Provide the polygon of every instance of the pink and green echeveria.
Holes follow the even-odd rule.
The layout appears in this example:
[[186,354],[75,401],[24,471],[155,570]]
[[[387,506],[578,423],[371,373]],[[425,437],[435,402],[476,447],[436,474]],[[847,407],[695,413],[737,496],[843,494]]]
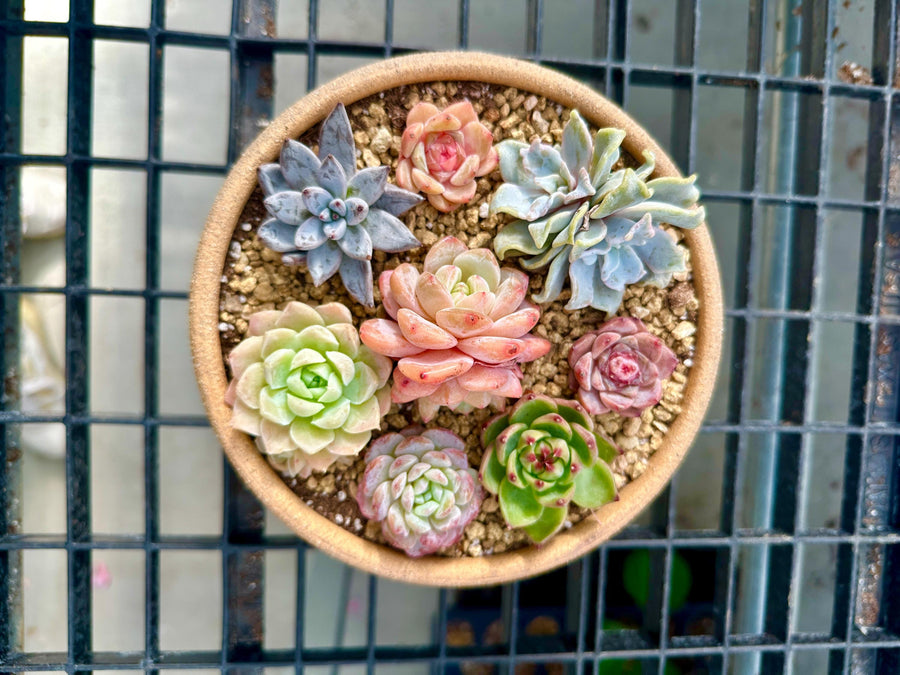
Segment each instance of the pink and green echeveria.
[[535,543],[545,542],[564,525],[570,501],[583,508],[596,509],[616,498],[616,486],[609,464],[618,452],[613,444],[595,429],[593,420],[577,402],[528,393],[509,410],[486,423],[482,435],[484,452],[480,473],[482,483],[488,492],[498,495],[501,512],[508,526],[522,528]]
[[259,448],[276,469],[285,475],[307,477],[313,471],[324,471],[335,463],[349,464],[370,439],[372,430],[379,428],[381,419],[390,407],[390,390],[386,384],[391,371],[391,361],[362,345],[348,308],[337,302],[314,307],[293,300],[281,311],[274,310],[258,312],[250,317],[247,337],[233,349],[228,358],[233,377],[226,393],[226,403],[233,407],[232,426],[255,437]]
[[382,272],[379,282],[384,308],[390,319],[367,319],[360,328],[361,340],[375,352],[399,360],[393,376],[392,399],[397,403],[416,401],[423,421],[427,422],[435,416],[441,405],[462,413],[491,405],[502,410],[508,398],[518,398],[522,392],[520,363],[530,362],[545,355],[551,347],[548,340],[529,334],[540,318],[540,309],[527,301],[528,277],[523,272],[509,267],[501,268],[492,252],[483,248],[470,249],[455,237],[445,237],[432,246],[425,258],[422,272],[410,263],[402,263],[395,269]]
[[452,432],[442,429],[408,428],[401,433],[387,433],[372,443],[366,455],[366,468],[357,493],[358,504],[364,517],[381,523],[382,533],[388,542],[413,557],[428,555],[457,542],[462,537],[465,527],[478,515],[484,492],[478,483],[476,471],[469,467],[464,442]]

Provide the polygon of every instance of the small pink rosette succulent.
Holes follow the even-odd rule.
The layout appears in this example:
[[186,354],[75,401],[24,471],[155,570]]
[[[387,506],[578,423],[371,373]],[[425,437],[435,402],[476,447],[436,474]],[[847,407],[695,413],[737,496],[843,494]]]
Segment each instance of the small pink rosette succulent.
[[590,413],[596,415],[612,411],[627,417],[637,417],[645,409],[659,402],[662,397],[662,381],[670,376],[678,363],[676,355],[656,336],[649,332],[640,320],[632,317],[617,317],[578,339],[574,344],[569,355],[570,373],[570,387],[577,390],[578,399]]
[[400,158],[396,173],[397,184],[406,190],[425,193],[430,203],[439,211],[450,212],[472,199],[476,190],[475,179],[489,173],[499,164],[498,152],[492,145],[494,136],[478,119],[472,104],[466,100],[451,105],[441,111],[431,103],[420,102],[411,109],[407,118],[407,126],[401,138]]
[[529,333],[539,320],[541,310],[524,299],[528,289],[528,275],[512,268],[500,268],[494,254],[488,249],[469,249],[458,238],[446,237],[433,246],[425,258],[423,272],[407,262],[382,273],[378,280],[384,307],[391,319],[369,319],[360,328],[361,341],[376,353],[399,360],[393,374],[392,400],[398,404],[417,400],[420,414],[425,422],[433,418],[440,406],[446,406],[459,413],[492,405],[502,410],[508,398],[518,398],[522,393],[520,363],[533,361],[549,352],[550,342]]
[[387,433],[371,443],[366,455],[366,468],[357,493],[357,499],[362,516],[380,523],[385,540],[412,557],[428,555],[457,542],[462,536],[465,528],[478,513],[483,497],[483,490],[477,479],[477,472],[469,466],[464,443],[455,433],[442,429],[408,428],[401,433]]

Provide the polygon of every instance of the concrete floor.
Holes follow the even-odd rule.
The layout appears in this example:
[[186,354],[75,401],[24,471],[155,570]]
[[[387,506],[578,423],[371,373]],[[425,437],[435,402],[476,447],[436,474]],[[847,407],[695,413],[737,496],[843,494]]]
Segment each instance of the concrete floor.
[[[227,52],[168,46],[165,56],[164,159],[222,163],[225,159],[228,118],[229,64]],[[161,431],[159,515],[163,534],[221,534],[222,454],[210,430],[174,428]],[[92,259],[91,283],[99,287],[143,288],[145,180],[142,172],[96,169],[92,181]],[[95,45],[94,154],[142,159],[146,152],[148,71],[146,46],[105,41]],[[91,410],[104,413],[142,414],[143,308],[141,299],[94,297],[91,306]],[[215,649],[221,641],[221,561],[218,552],[164,552],[162,559],[162,649]],[[142,439],[136,427],[97,425],[92,432],[93,532],[142,534],[144,520]],[[66,44],[62,39],[29,37],[25,49],[24,152],[64,153]],[[181,291],[187,289],[195,246],[221,177],[170,173],[162,182],[162,287]],[[744,118],[743,90],[700,86],[695,167],[703,187],[737,191]],[[94,591],[95,649],[143,649],[143,556],[137,552],[103,552],[93,557],[108,567],[113,584]],[[334,601],[349,572],[343,565],[312,551],[307,562],[307,606],[316,619],[306,622],[306,646],[365,643],[366,590],[362,574],[349,574],[351,589],[343,635],[336,636],[341,611]],[[58,551],[29,551],[24,555],[26,651],[66,650],[65,555]],[[723,437],[703,434],[677,477],[677,527],[688,530],[717,528],[719,518]],[[160,412],[202,414],[187,347],[186,302],[166,299],[160,306]],[[379,612],[378,639],[380,644],[428,644],[437,605],[437,592],[380,581]],[[65,532],[65,474],[62,460],[29,452],[24,459],[23,530],[29,533]],[[826,215],[826,246],[819,309],[854,311],[855,275],[845,273],[859,256],[859,216],[838,212]],[[837,99],[832,112],[834,133],[829,190],[834,197],[859,197],[863,179],[867,103]],[[846,419],[851,331],[849,324],[819,324],[820,348],[814,357],[821,383],[812,409],[817,420],[840,421]],[[741,70],[745,60],[746,2],[704,2],[699,54],[700,67]],[[394,40],[404,45],[452,48],[457,41],[455,3],[417,0],[395,0]],[[811,439],[811,470],[816,486],[804,507],[808,527],[832,526],[840,501],[844,439],[822,434]],[[472,4],[470,46],[514,55],[525,53],[525,0]],[[293,647],[295,553],[271,551],[266,558],[266,647]],[[590,21],[594,0],[545,1],[544,53],[562,57],[590,57],[592,48]],[[632,60],[639,63],[673,63],[674,3],[633,0]],[[803,551],[805,577],[794,620],[798,629],[811,630],[829,616],[835,571],[832,551]],[[384,22],[384,3],[336,0],[321,4],[319,36],[325,39],[359,40]],[[216,33],[228,32],[231,0],[169,0],[167,10],[169,28]],[[667,146],[671,137],[672,90],[634,85],[625,107]],[[22,257],[23,284],[64,284],[64,249],[60,238],[27,242]],[[734,278],[727,272],[746,262],[737,259],[735,204],[709,203],[709,221],[721,259],[728,304],[735,296]],[[275,105],[279,112],[305,93],[306,56],[277,55]],[[147,26],[150,0],[97,0],[97,21],[113,24]],[[306,0],[280,0],[277,20],[280,37],[306,37]],[[846,57],[866,64],[865,13],[841,16]],[[39,297],[51,349],[62,359],[63,307],[60,296]],[[67,0],[27,0],[27,19],[66,21]],[[367,62],[361,58],[321,57],[317,76],[320,83]],[[733,359],[725,354],[719,390],[725,392]],[[724,419],[723,396],[718,396],[709,417]],[[270,533],[287,531],[271,516],[266,523]],[[196,490],[195,479],[202,473],[206,490]]]

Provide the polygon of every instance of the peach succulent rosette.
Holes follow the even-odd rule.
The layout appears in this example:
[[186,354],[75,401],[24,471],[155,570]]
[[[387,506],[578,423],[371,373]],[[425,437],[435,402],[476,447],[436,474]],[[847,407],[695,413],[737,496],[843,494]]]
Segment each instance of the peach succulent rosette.
[[499,164],[498,152],[492,145],[494,135],[479,121],[471,102],[465,100],[453,104],[441,111],[432,103],[420,102],[410,110],[401,140],[400,157],[396,172],[397,184],[408,191],[424,193],[431,204],[441,212],[450,212],[473,198],[476,190],[476,178],[486,175]]
[[540,309],[524,299],[528,289],[528,276],[522,272],[508,267],[501,269],[493,252],[483,248],[470,249],[455,237],[445,237],[432,247],[425,259],[423,272],[407,262],[382,273],[378,280],[384,307],[391,319],[370,319],[361,325],[359,338],[374,352],[399,360],[393,374],[392,400],[397,403],[417,401],[420,414],[425,422],[433,418],[441,405],[462,413],[491,405],[503,410],[507,398],[519,398],[522,394],[520,363],[533,361],[549,352],[550,342],[529,333],[539,320]]

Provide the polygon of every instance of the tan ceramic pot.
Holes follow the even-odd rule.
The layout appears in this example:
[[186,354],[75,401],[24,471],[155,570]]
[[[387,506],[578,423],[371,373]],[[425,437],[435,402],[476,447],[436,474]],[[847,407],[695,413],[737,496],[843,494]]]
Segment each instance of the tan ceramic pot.
[[644,129],[611,102],[575,80],[533,64],[487,54],[469,53],[428,53],[392,59],[355,70],[310,93],[278,117],[244,153],[229,174],[211,209],[197,254],[190,297],[190,335],[197,378],[208,415],[232,465],[252,491],[297,534],[326,553],[360,569],[397,580],[427,585],[466,587],[497,584],[536,575],[575,560],[618,532],[657,496],[678,468],[699,428],[711,396],[719,362],[723,327],[722,293],[714,249],[705,225],[685,233],[692,257],[695,291],[701,304],[694,362],[690,372],[681,412],[643,474],[620,490],[620,499],[599,509],[594,516],[553,537],[547,544],[479,558],[409,558],[402,553],[351,534],[308,507],[271,468],[247,435],[230,428],[231,409],[223,402],[227,381],[221,351],[218,324],[220,283],[232,233],[257,181],[257,166],[277,160],[284,138],[296,138],[325,117],[339,101],[347,104],[406,83],[457,80],[478,81],[517,87],[579,110],[588,122],[600,127],[618,127],[628,132],[622,147],[637,158],[645,148],[654,151],[657,177],[679,175],[676,166]]

